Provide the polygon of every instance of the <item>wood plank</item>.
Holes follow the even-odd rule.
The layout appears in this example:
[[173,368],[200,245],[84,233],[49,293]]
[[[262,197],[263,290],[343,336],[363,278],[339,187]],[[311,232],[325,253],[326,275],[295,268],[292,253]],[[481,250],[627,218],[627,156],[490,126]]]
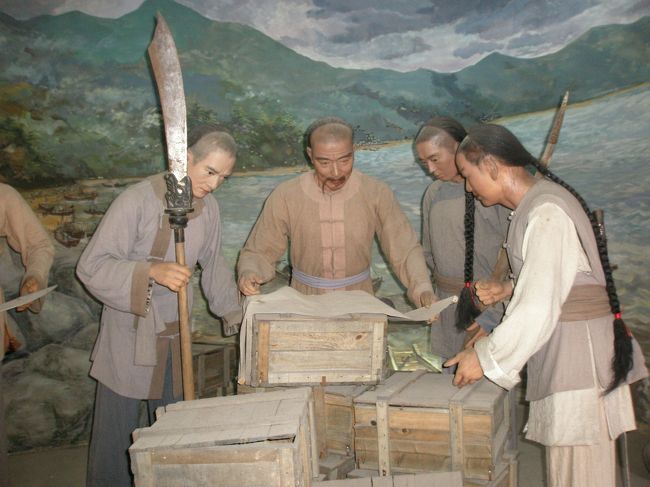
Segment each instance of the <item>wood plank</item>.
[[271,351],[300,351],[304,352],[311,351],[344,350],[358,351],[359,350],[370,350],[374,342],[372,333],[365,331],[353,333],[349,332],[331,332],[327,331],[319,332],[304,332],[296,330],[281,332],[273,328],[270,339],[270,347]]
[[[268,359],[268,375],[279,373],[283,371],[292,372],[298,372],[320,370],[326,371],[355,370],[362,373],[370,371],[371,359],[369,351],[359,351],[352,353],[348,350],[333,350],[331,351],[274,351],[269,354]],[[265,380],[260,380],[260,382],[265,382]]]
[[376,404],[377,420],[377,435],[378,453],[379,471],[382,476],[386,476],[391,474],[390,461],[389,428],[388,405],[387,400],[378,399]]
[[[259,322],[257,329],[257,355],[256,366],[258,383],[262,383],[263,384],[268,382],[269,364],[269,351],[270,329],[270,324],[267,322]],[[254,383],[253,385],[258,385]]]
[[293,319],[279,319],[276,317],[267,320],[263,319],[261,321],[258,314],[253,318],[257,322],[266,322],[270,323],[274,331],[280,332],[323,333],[347,333],[352,334],[366,332],[373,332],[377,323],[383,325],[384,321],[368,321],[349,319],[311,318]]
[[312,385],[321,383],[324,376],[326,383],[353,383],[376,384],[381,378],[375,375],[365,371],[356,369],[352,370],[324,370],[320,370],[297,372],[290,372],[288,371],[269,374],[267,385]]
[[387,346],[386,342],[387,338],[387,320],[382,323],[376,323],[374,329],[371,359],[371,370],[380,377],[385,377],[386,365]]
[[324,388],[321,386],[315,386],[312,388],[313,394],[313,401],[314,405],[313,409],[314,425],[313,436],[316,436],[318,452],[317,458],[324,458],[327,454],[327,425],[324,395]]

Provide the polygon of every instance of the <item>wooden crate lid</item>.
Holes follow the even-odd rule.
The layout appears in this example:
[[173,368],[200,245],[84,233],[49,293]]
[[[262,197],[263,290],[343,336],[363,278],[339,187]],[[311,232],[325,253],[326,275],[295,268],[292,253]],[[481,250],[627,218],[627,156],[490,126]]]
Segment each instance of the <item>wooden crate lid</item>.
[[145,449],[161,447],[183,448],[216,445],[242,444],[268,440],[292,439],[297,435],[302,421],[306,422],[311,394],[310,388],[300,388],[295,390],[211,398],[181,402],[167,406],[164,412],[151,427],[139,429],[134,435],[136,439],[132,448],[137,449]]
[[291,322],[295,321],[309,323],[334,322],[338,323],[355,321],[387,323],[387,316],[382,314],[371,314],[367,313],[349,314],[339,316],[329,317],[308,316],[288,313],[257,313],[253,315],[253,321],[278,321],[283,322],[287,321]]
[[337,385],[325,386],[324,391],[326,394],[353,398],[358,396],[367,390],[370,386],[361,384],[363,385]]
[[475,410],[492,410],[494,404],[505,394],[504,390],[486,379],[460,389],[452,384],[453,376],[449,374],[425,373],[418,371],[411,372],[397,372],[377,386],[371,389],[354,399],[354,403],[367,404],[375,404],[378,397],[383,397],[389,405],[396,406],[437,408],[448,408],[451,401],[461,401],[464,408]]

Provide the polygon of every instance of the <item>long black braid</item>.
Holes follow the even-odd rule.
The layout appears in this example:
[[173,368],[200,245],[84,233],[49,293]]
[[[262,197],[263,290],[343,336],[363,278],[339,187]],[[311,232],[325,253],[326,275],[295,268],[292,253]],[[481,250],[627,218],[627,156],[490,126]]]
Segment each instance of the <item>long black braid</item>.
[[[459,330],[466,330],[480,313],[475,303],[472,287],[473,275],[474,238],[475,199],[472,192],[465,192],[464,236],[465,240],[464,286],[460,293],[456,311],[456,325]],[[427,121],[420,129],[415,139],[415,144],[432,140],[443,133],[452,138],[459,145],[466,136],[466,131],[462,125],[452,117],[436,116]]]
[[601,263],[605,276],[605,285],[608,296],[611,311],[615,318],[613,323],[614,335],[614,355],[612,361],[613,380],[609,385],[606,392],[610,392],[626,380],[628,372],[633,369],[633,361],[632,334],[624,322],[621,315],[621,307],[608,254],[607,243],[595,214],[590,209],[587,203],[575,189],[535,160],[534,167],[550,180],[564,187],[578,200],[589,219],[595,238]]
[[458,153],[463,153],[468,161],[477,165],[483,157],[488,154],[494,155],[507,165],[521,167],[532,165],[546,177],[569,191],[581,205],[591,224],[598,250],[602,268],[605,276],[605,285],[608,296],[611,311],[614,316],[613,326],[614,336],[614,354],[611,365],[613,373],[613,378],[606,391],[607,394],[624,382],[633,365],[632,344],[632,335],[622,319],[620,302],[617,293],[607,249],[607,244],[596,217],[586,202],[576,190],[538,162],[509,130],[502,126],[491,124],[485,124],[473,128],[468,131],[468,135],[458,148]]
[[464,280],[464,285],[460,293],[456,309],[456,327],[460,330],[466,330],[475,320],[480,315],[481,311],[476,304],[473,287],[474,235],[475,211],[475,200],[472,192],[465,192],[465,199],[464,231],[465,243]]

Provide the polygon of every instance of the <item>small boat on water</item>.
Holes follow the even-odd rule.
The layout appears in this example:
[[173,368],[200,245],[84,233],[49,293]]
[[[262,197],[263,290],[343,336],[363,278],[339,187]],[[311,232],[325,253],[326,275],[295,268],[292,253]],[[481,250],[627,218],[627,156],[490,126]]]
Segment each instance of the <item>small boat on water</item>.
[[50,214],[60,216],[65,216],[74,214],[75,210],[73,205],[67,205],[47,203],[40,203],[39,208],[43,213]]
[[73,247],[78,245],[82,239],[91,237],[94,232],[96,225],[89,223],[68,222],[62,224],[55,230],[54,235],[55,238],[58,242],[67,247]]
[[72,192],[64,193],[64,199],[71,201],[75,201],[94,200],[98,195],[97,191],[90,189],[84,188],[80,188],[77,190]]
[[105,181],[101,184],[105,187],[111,188],[122,187],[126,186],[129,183],[121,181],[114,180],[112,181]]
[[91,215],[102,215],[106,213],[106,208],[101,208],[97,206],[93,205],[84,209],[84,212]]

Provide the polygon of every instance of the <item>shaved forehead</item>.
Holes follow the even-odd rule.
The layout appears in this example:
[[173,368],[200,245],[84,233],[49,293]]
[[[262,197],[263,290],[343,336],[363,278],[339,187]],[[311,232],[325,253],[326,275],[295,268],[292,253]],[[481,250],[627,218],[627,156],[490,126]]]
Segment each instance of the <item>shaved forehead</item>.
[[443,147],[453,152],[455,151],[457,142],[444,130],[436,127],[425,125],[419,132],[415,140],[415,145],[425,142],[430,142],[435,145]]
[[346,122],[344,120],[332,117],[322,119],[318,120],[311,125],[307,131],[308,141],[308,146],[311,146],[315,143],[320,143],[346,141],[353,142],[353,128]]

